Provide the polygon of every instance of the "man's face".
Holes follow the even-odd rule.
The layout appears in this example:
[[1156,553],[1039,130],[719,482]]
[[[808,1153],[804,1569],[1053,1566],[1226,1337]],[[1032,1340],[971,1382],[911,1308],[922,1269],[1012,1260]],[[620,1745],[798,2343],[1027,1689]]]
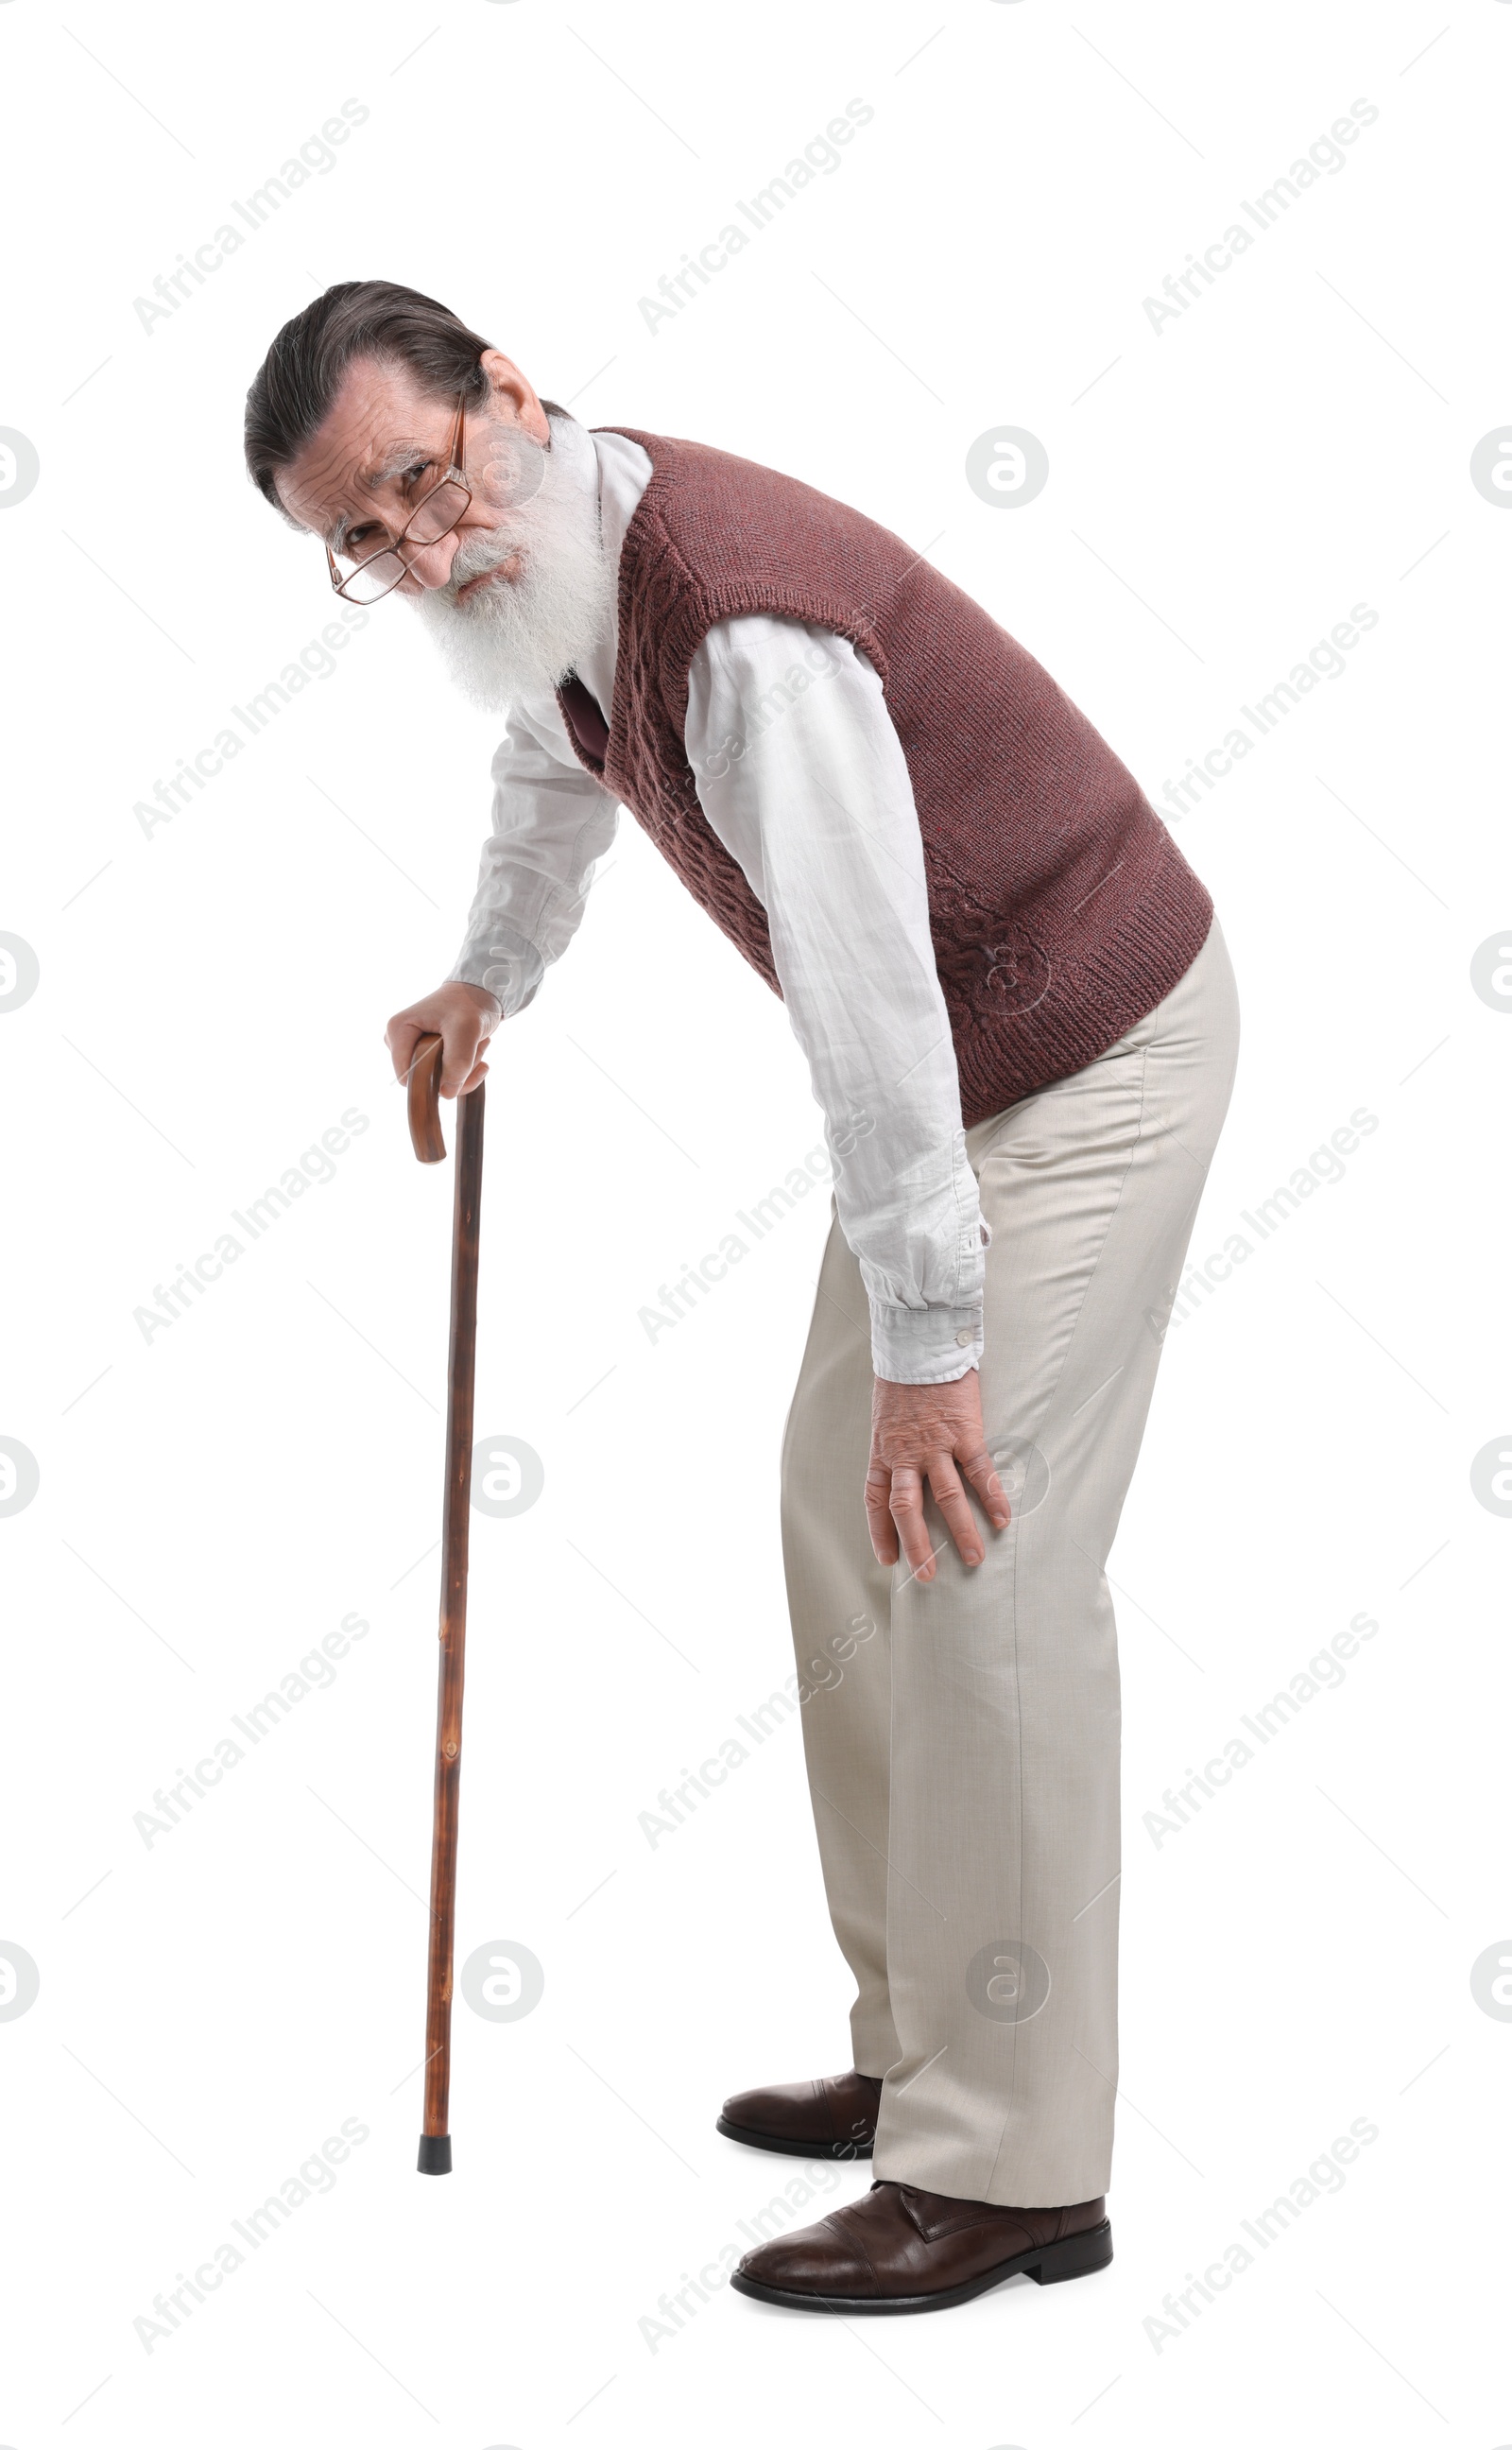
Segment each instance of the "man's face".
[[[350,367],[329,415],[299,457],[277,479],[281,500],[289,515],[320,538],[348,565],[395,543],[424,496],[448,467],[456,401],[429,396],[407,365],[362,359]],[[457,552],[498,525],[521,500],[521,461],[534,461],[551,430],[533,391],[508,360],[491,350],[481,360],[492,385],[486,407],[469,409],[461,460],[474,496],[456,530],[430,544],[404,547],[409,572],[397,592],[414,598],[449,584]],[[514,552],[464,581],[454,598],[462,607],[481,589],[511,584],[519,574],[520,555]]]
[[[528,382],[500,352],[488,351],[479,361],[491,383],[488,400],[467,416],[462,462],[473,498],[456,530],[427,544],[405,543],[406,576],[394,592],[407,596],[460,688],[478,704],[494,711],[553,688],[612,626],[615,573],[604,551],[591,457],[553,444],[551,424]],[[287,511],[348,565],[395,544],[419,503],[447,469],[456,401],[428,396],[408,366],[369,360],[352,365],[321,427],[276,482]]]

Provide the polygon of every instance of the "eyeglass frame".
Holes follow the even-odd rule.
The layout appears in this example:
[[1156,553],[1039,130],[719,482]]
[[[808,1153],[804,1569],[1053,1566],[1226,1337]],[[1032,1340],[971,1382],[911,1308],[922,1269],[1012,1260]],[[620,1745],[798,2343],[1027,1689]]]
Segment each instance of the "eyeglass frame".
[[346,601],[375,604],[396,590],[411,573],[409,564],[402,564],[400,574],[377,595],[362,599],[346,595],[346,589],[371,564],[390,552],[402,561],[400,550],[426,503],[447,483],[459,487],[465,498],[455,519],[436,536],[425,540],[427,545],[439,542],[456,531],[470,507],[475,492],[466,478],[463,461],[466,427],[466,389],[458,393],[456,416],[448,446],[449,462],[415,506],[404,528],[394,540],[358,561],[344,577],[339,574],[336,557],[327,542],[325,551],[333,590]]

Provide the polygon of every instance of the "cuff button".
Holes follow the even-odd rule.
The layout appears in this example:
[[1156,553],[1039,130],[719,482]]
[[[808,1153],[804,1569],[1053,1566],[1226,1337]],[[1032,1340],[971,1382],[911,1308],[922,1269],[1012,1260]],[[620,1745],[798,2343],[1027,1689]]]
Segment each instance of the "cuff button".
[[971,1346],[975,1341],[975,1334],[973,1330],[964,1328],[957,1332],[955,1340],[958,1346],[963,1348]]

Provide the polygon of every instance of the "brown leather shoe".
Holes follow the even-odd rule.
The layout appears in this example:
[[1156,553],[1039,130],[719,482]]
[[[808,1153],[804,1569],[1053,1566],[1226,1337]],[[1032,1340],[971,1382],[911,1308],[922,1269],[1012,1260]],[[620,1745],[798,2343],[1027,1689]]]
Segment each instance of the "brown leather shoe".
[[716,2124],[718,2131],[737,2141],[766,2150],[816,2158],[870,2159],[883,2080],[851,2071],[836,2076],[749,2090],[728,2098]]
[[851,2314],[917,2312],[960,2304],[1022,2271],[1040,2285],[1096,2271],[1113,2260],[1112,2237],[1103,2197],[1070,2207],[1018,2209],[949,2197],[895,2182],[878,2181],[865,2197],[836,2209],[819,2223],[773,2239],[742,2258],[729,2282],[741,2293],[784,2306]]

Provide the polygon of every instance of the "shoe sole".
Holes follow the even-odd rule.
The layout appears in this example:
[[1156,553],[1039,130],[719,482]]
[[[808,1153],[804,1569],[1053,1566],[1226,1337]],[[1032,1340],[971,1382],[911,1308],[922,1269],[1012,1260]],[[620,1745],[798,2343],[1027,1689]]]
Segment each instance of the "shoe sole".
[[716,2130],[730,2139],[746,2146],[766,2151],[801,2157],[841,2160],[870,2160],[873,2150],[873,2138],[867,2137],[864,2142],[802,2141],[784,2138],[760,2131],[743,2129],[721,2116],[716,2121]]
[[1053,2244],[1025,2250],[975,2278],[954,2287],[927,2294],[887,2298],[824,2296],[772,2285],[734,2271],[729,2285],[740,2293],[766,2303],[801,2310],[824,2311],[844,2315],[872,2315],[918,2313],[962,2304],[1023,2272],[1038,2285],[1051,2285],[1104,2269],[1113,2260],[1112,2226],[1106,2221],[1097,2227]]

